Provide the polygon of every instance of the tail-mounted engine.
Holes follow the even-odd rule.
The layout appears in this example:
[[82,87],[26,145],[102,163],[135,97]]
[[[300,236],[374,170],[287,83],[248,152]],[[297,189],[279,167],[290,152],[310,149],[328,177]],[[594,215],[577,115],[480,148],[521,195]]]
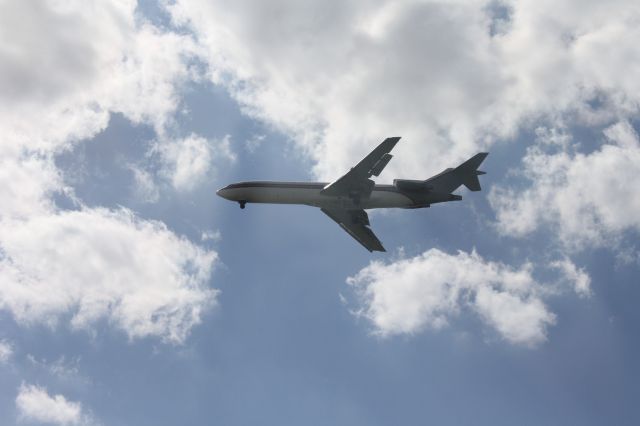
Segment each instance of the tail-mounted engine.
[[421,180],[414,180],[394,179],[393,184],[399,191],[409,193],[426,193],[432,190],[434,188],[425,181]]

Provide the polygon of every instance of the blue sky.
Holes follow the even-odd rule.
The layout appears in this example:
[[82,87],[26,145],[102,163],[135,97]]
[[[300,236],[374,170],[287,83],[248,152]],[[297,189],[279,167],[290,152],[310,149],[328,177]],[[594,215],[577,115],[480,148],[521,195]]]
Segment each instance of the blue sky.
[[[410,2],[225,2],[190,0],[157,3],[124,1],[106,2],[30,1],[0,4],[0,109],[4,117],[0,150],[0,424],[109,425],[244,424],[637,424],[638,295],[640,197],[632,185],[640,176],[638,28],[639,7],[632,0],[607,3],[518,1]],[[370,212],[372,227],[389,252],[370,254],[317,209],[301,206],[250,205],[244,210],[214,194],[221,186],[241,180],[332,180],[345,172],[385,138],[403,136],[378,183],[388,183],[395,177],[424,179],[483,150],[491,153],[483,165],[482,192],[458,191],[464,200],[426,209]]]

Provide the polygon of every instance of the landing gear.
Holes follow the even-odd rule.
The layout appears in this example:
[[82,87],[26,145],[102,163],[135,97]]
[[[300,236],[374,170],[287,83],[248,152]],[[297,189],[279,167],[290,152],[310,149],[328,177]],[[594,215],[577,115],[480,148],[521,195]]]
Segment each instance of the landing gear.
[[246,201],[239,201],[240,207],[241,209],[245,209],[246,203]]

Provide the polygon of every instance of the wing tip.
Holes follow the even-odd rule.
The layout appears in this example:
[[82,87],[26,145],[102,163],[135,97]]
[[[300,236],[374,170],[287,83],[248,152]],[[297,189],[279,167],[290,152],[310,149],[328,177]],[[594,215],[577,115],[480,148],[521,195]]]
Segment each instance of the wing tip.
[[395,144],[394,145],[402,138],[399,136],[396,136],[392,137],[387,137],[384,142],[391,143]]
[[[375,243],[370,247],[364,246],[371,252],[386,252],[386,250],[378,238],[373,235],[375,239]],[[371,230],[372,234],[374,233]]]

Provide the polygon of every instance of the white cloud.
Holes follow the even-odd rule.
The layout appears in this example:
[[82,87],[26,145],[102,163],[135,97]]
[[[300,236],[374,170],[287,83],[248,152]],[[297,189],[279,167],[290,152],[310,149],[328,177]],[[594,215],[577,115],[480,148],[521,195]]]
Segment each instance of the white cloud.
[[234,161],[235,157],[230,147],[230,135],[218,140],[209,140],[194,134],[185,138],[159,142],[156,147],[164,167],[163,172],[170,180],[175,189],[185,191],[191,190],[203,180],[211,170],[214,160]]
[[625,231],[640,231],[640,198],[634,196],[632,186],[640,177],[640,142],[637,135],[628,122],[620,122],[605,130],[606,143],[590,154],[574,153],[569,149],[561,149],[548,153],[543,143],[530,148],[523,161],[522,173],[532,183],[526,188],[494,187],[490,195],[490,201],[497,214],[498,228],[504,234],[521,237],[529,234],[545,223],[553,226],[564,245],[571,249],[580,249],[586,246],[615,246]]
[[62,174],[53,163],[54,156],[78,141],[95,135],[108,125],[110,113],[119,112],[132,121],[151,123],[161,136],[165,133],[179,102],[178,87],[194,75],[189,63],[194,54],[191,37],[158,30],[136,14],[135,0],[97,1],[71,1],[67,2],[26,0],[19,2],[0,2],[0,113],[4,119],[0,123],[0,216],[23,216],[51,208],[51,193],[62,190]]
[[52,209],[53,203],[50,197],[55,191],[62,191],[64,187],[60,174],[49,157],[37,155],[23,155],[15,157],[11,155],[2,156],[2,142],[0,142],[0,217],[25,217],[31,214],[44,212]]
[[0,6],[0,27],[3,35],[0,39],[0,92],[4,95],[0,107],[3,116],[2,131],[4,141],[24,147],[51,150],[65,146],[71,141],[92,136],[107,125],[109,112],[120,112],[133,121],[153,123],[160,132],[178,105],[176,86],[193,75],[187,61],[193,54],[193,44],[189,37],[158,30],[135,16],[136,2],[132,0],[102,1],[74,1],[68,2],[27,0],[20,2],[3,2]]
[[[129,211],[85,207],[76,199],[80,211],[62,211],[54,203],[54,194],[63,192],[74,197],[73,189],[65,186],[64,172],[55,166],[55,156],[83,139],[92,137],[107,127],[111,112],[119,112],[132,122],[152,124],[159,140],[169,139],[173,118],[180,101],[178,93],[182,83],[196,76],[191,64],[196,49],[190,36],[155,28],[136,12],[137,2],[133,0],[95,1],[74,0],[65,2],[27,0],[18,2],[0,2],[0,138],[0,309],[10,311],[19,323],[55,323],[70,316],[73,327],[87,329],[103,318],[132,337],[158,336],[167,341],[182,342],[194,324],[199,322],[202,311],[214,303],[216,291],[207,287],[208,278],[216,257],[215,252],[205,250],[174,234],[161,223],[137,218]],[[140,171],[135,176],[139,188],[149,200],[157,197],[151,177]]]
[[555,315],[551,313],[540,298],[534,297],[524,298],[520,295],[498,289],[485,285],[479,285],[476,290],[474,307],[486,323],[494,328],[503,338],[512,343],[532,346],[546,340],[546,327],[555,323]]
[[0,339],[0,364],[2,364],[7,363],[12,356],[14,351],[13,349],[13,345],[8,340],[4,339]]
[[128,210],[84,209],[32,217],[23,221],[0,222],[0,242],[2,249],[0,257],[0,308],[10,311],[18,322],[27,324],[36,322],[54,325],[61,318],[70,314],[72,327],[89,330],[99,319],[105,319],[132,337],[159,336],[164,340],[179,343],[183,341],[192,327],[200,322],[202,312],[214,303],[216,291],[208,287],[208,279],[217,256],[215,252],[207,251],[172,233],[160,222],[138,220]]
[[360,308],[358,313],[368,319],[380,335],[414,334],[427,329],[442,329],[464,309],[475,312],[484,323],[497,331],[502,338],[511,343],[528,346],[533,346],[546,340],[548,326],[555,324],[555,316],[544,303],[545,287],[532,277],[532,265],[526,264],[518,269],[499,263],[485,261],[476,253],[459,252],[454,256],[435,249],[431,249],[418,256],[399,260],[389,263],[374,261],[347,281],[356,291]]
[[503,3],[504,16],[495,15],[495,1],[442,2],[438,1],[288,1],[268,2],[247,0],[232,2],[201,0],[179,0],[169,6],[175,21],[189,25],[204,48],[214,81],[225,85],[248,113],[286,132],[318,162],[315,173],[324,178],[338,177],[373,146],[387,136],[404,135],[404,142],[397,147],[397,159],[389,165],[390,174],[422,177],[458,161],[538,119],[576,119],[585,124],[602,123],[619,116],[637,115],[640,98],[640,82],[634,76],[640,72],[639,27],[640,8],[636,0],[586,3],[580,0],[562,2],[531,0]]
[[94,423],[89,415],[83,412],[81,403],[67,400],[63,395],[57,394],[51,396],[45,388],[34,385],[28,385],[22,384],[19,389],[15,402],[19,415],[19,419],[25,421],[59,425],[88,425]]

